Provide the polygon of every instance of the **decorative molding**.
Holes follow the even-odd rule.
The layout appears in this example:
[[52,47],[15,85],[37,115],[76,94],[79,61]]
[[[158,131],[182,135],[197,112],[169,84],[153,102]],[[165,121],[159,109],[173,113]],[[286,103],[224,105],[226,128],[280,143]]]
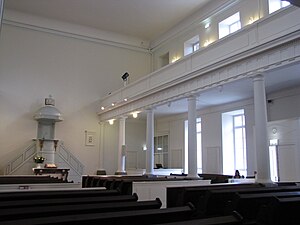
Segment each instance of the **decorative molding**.
[[[161,90],[129,103],[121,107],[100,114],[100,119],[105,120],[117,117],[122,114],[130,113],[133,110],[144,110],[147,108],[165,104],[170,101],[188,97],[189,96],[194,93],[200,93],[210,89],[230,82],[252,77],[252,76],[269,70],[300,61],[300,51],[296,53],[295,49],[300,48],[300,39],[298,39],[289,43],[289,47],[285,44],[274,49],[270,49],[269,51],[264,51],[260,54],[254,55],[239,61],[234,62],[224,66],[216,70],[205,73],[205,72],[196,76],[191,79]],[[290,56],[285,55],[289,52]],[[289,51],[285,51],[288,47]],[[278,61],[279,58],[283,61]]]
[[121,48],[129,49],[131,50],[149,53],[149,43],[145,40],[140,39],[107,31],[92,28],[74,24],[44,18],[11,10],[5,10],[5,16],[3,19],[3,24],[37,31],[58,35],[71,38],[75,38],[81,40],[108,45]]

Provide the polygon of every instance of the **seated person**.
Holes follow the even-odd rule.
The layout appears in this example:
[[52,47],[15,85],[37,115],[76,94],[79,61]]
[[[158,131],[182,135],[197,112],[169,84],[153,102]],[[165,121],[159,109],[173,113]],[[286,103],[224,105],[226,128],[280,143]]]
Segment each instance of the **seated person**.
[[239,170],[237,170],[236,169],[235,174],[233,178],[244,178],[244,176],[241,176]]

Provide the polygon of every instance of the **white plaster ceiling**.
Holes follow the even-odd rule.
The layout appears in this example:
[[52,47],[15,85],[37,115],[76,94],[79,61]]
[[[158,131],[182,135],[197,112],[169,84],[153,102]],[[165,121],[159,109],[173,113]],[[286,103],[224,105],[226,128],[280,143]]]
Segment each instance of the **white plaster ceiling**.
[[5,8],[48,18],[87,26],[99,29],[137,37],[150,41],[156,38],[165,32],[185,18],[191,15],[206,4],[209,0],[5,0]]

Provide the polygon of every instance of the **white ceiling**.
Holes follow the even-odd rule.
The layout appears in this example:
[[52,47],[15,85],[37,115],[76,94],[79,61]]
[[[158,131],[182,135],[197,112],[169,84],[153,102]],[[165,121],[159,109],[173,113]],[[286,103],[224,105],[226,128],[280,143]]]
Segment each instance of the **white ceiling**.
[[156,38],[187,17],[193,14],[208,2],[208,0],[5,0],[5,8],[35,15],[49,18],[91,27],[104,30],[132,36],[151,41]]

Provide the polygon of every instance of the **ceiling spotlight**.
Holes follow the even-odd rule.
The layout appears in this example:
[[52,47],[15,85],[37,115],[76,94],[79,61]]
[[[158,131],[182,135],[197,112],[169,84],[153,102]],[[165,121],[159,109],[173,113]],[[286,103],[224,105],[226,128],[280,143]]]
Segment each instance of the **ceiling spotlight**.
[[129,76],[129,73],[127,72],[125,73],[123,73],[125,74],[121,76],[123,77],[120,77],[124,80],[122,81],[126,81]]
[[111,106],[115,106],[115,103],[112,103]]
[[125,72],[121,77],[124,83],[124,86],[126,86],[128,82],[129,73],[127,72]]
[[124,101],[127,102],[129,100],[126,98],[124,98]]
[[101,109],[102,110],[106,109],[102,106]]
[[205,25],[205,29],[209,28],[210,27],[210,23],[206,23]]

